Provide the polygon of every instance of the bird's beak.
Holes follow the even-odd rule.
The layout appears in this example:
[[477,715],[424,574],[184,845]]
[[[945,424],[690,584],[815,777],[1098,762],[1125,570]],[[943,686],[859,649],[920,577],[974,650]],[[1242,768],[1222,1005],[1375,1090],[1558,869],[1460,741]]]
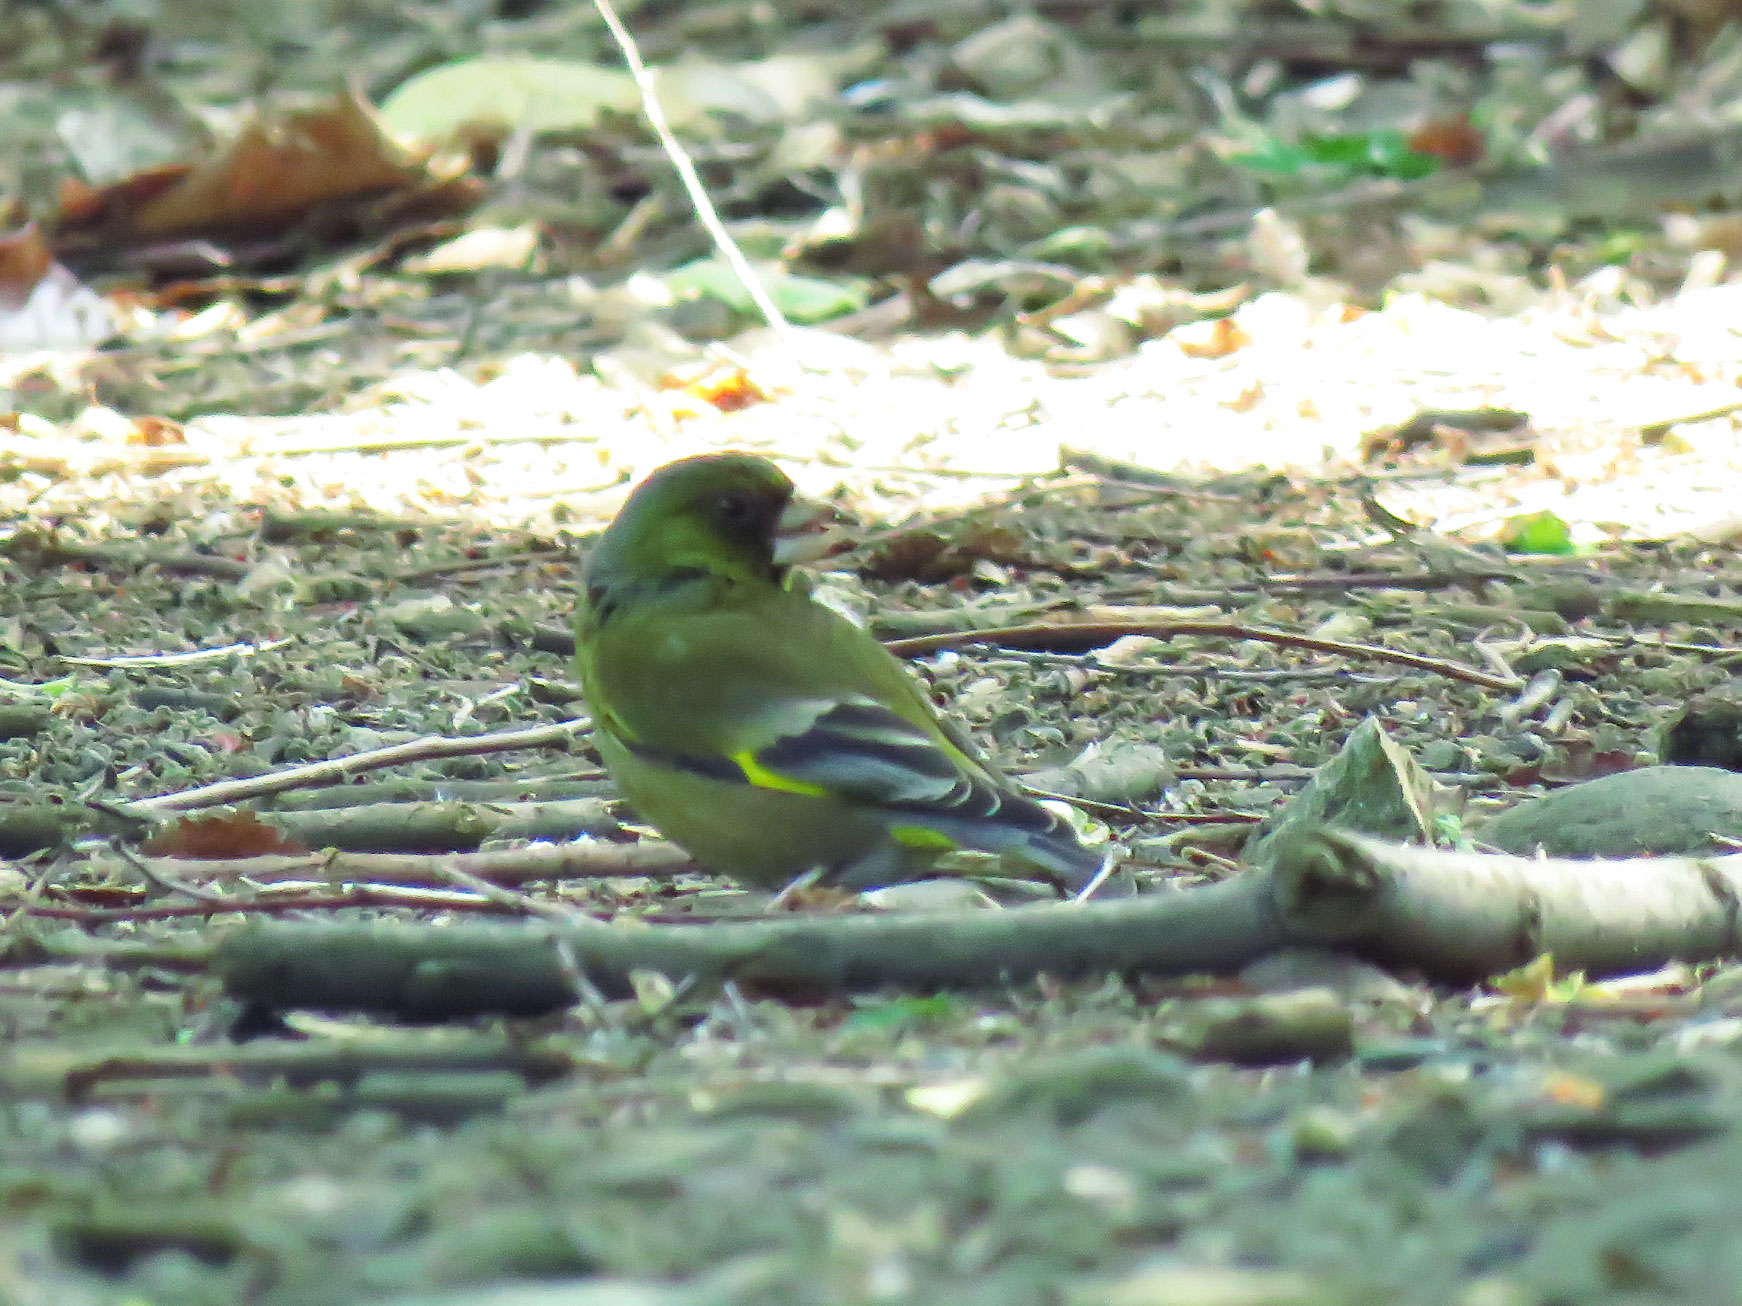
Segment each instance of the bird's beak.
[[835,551],[847,538],[840,525],[841,515],[829,505],[795,496],[787,505],[778,519],[774,540],[773,561],[780,566],[817,561]]

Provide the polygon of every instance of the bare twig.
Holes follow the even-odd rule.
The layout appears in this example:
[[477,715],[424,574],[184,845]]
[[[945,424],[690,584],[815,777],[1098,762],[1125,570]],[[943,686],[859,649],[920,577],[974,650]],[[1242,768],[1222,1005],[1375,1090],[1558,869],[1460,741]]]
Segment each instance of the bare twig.
[[425,911],[469,910],[490,912],[517,911],[485,897],[468,892],[389,885],[353,884],[339,890],[287,886],[245,898],[212,897],[183,903],[146,903],[109,907],[37,902],[19,910],[32,917],[66,920],[86,925],[202,917],[224,914],[261,915],[361,907],[399,907]]
[[139,1047],[43,1045],[11,1060],[0,1075],[9,1100],[41,1094],[78,1103],[105,1085],[146,1092],[160,1080],[216,1080],[228,1090],[237,1084],[264,1085],[288,1078],[299,1086],[328,1079],[354,1088],[360,1078],[376,1071],[411,1077],[428,1073],[509,1070],[533,1080],[546,1079],[570,1069],[571,1055],[559,1045],[514,1032],[365,1029],[352,1026],[340,1036],[315,1037],[303,1042],[268,1040],[239,1044],[226,1040],[212,1045],[146,1046]]
[[9,911],[0,917],[0,943],[27,916],[32,915],[43,894],[62,870],[62,861],[57,858],[34,875]]
[[587,914],[565,903],[540,901],[520,891],[502,886],[462,868],[451,859],[444,859],[434,865],[435,872],[455,886],[511,911],[560,923],[569,923]]
[[148,816],[228,804],[295,789],[335,783],[351,775],[408,762],[525,749],[551,747],[566,743],[590,728],[590,720],[583,718],[557,724],[469,737],[453,738],[434,736],[343,757],[298,766],[260,776],[220,782],[208,786],[141,799],[126,806],[128,814]]
[[1215,492],[1200,480],[1158,470],[1133,463],[1108,457],[1090,450],[1065,445],[1060,448],[1061,470],[1085,473],[1099,480],[1118,482],[1173,494],[1190,495],[1196,501],[1239,503],[1244,501],[1240,496]]
[[501,568],[544,563],[567,556],[567,550],[551,541],[532,544],[514,552],[478,558],[453,558],[438,562],[400,569],[389,573],[391,579],[404,582],[422,581]]
[[284,647],[293,643],[292,639],[280,639],[256,643],[240,642],[218,647],[173,653],[126,655],[92,658],[61,655],[58,660],[69,665],[106,669],[148,669],[182,666],[254,655]]
[[1034,648],[1098,648],[1124,636],[1137,635],[1163,639],[1185,636],[1203,636],[1254,641],[1405,665],[1490,689],[1512,691],[1520,688],[1521,678],[1495,675],[1446,660],[1378,646],[1324,639],[1314,636],[1241,623],[1214,621],[1102,621],[1078,623],[1049,623],[958,632],[887,641],[885,647],[898,656],[911,657],[972,644]]
[[718,250],[768,324],[788,347],[798,352],[798,344],[793,329],[761,283],[751,265],[725,227],[706,192],[694,164],[674,134],[659,101],[653,75],[642,60],[638,47],[609,0],[593,0],[594,6],[611,33],[637,86],[644,114],[676,172],[697,217]]
[[182,894],[196,902],[214,905],[220,910],[225,910],[232,900],[199,886],[188,884],[177,876],[149,865],[117,838],[110,842],[110,852],[118,857],[150,885],[165,892]]
[[1733,401],[1720,404],[1703,411],[1662,419],[1642,425],[1638,430],[1646,440],[1660,439],[1677,425],[1691,425],[1731,415],[1742,409],[1742,401]]
[[[168,867],[185,874],[196,869],[205,884],[243,878],[255,883],[318,880],[327,884],[363,882],[421,887],[453,879],[447,872],[451,867],[496,885],[519,885],[527,882],[645,876],[668,877],[680,871],[696,869],[692,858],[672,844],[651,838],[628,843],[583,839],[560,843],[539,843],[467,853],[420,854],[330,851],[322,853],[213,859],[146,859],[155,868]],[[102,863],[92,863],[91,874],[100,873]]]
[[158,552],[121,545],[91,545],[62,540],[43,533],[24,530],[6,543],[3,551],[8,556],[33,565],[46,566],[79,563],[136,570],[154,567],[168,574],[206,575],[225,580],[241,580],[252,570],[251,564],[220,555],[173,551]]

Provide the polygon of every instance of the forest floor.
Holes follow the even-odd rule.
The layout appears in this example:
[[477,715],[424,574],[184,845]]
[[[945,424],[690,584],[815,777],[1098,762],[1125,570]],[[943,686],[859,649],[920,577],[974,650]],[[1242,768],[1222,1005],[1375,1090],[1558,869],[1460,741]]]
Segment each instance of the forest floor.
[[[208,264],[213,237],[62,239],[55,256],[104,293],[114,330],[100,349],[0,353],[0,855],[0,1303],[556,1303],[608,1306],[885,1302],[1058,1306],[1546,1305],[1742,1301],[1737,1184],[1742,1168],[1742,987],[1722,959],[1598,981],[1555,972],[1462,988],[1337,953],[1283,953],[1230,975],[1040,978],[963,992],[783,996],[637,973],[630,997],[577,984],[558,1014],[425,1024],[239,1002],[209,965],[212,945],[259,920],[449,923],[483,917],[708,923],[762,918],[770,903],[674,856],[619,807],[589,745],[565,648],[578,552],[648,470],[706,449],[758,450],[860,520],[868,541],[820,582],[886,638],[1068,621],[1215,621],[1335,642],[1338,652],[1260,637],[1127,638],[1086,652],[971,644],[913,659],[915,672],[1011,773],[1040,774],[1106,823],[1150,892],[1185,892],[1241,874],[1240,843],[1371,719],[1444,787],[1442,815],[1461,829],[1533,792],[1651,764],[1690,698],[1727,691],[1741,647],[1741,286],[1725,279],[1723,215],[1636,223],[1578,212],[1508,224],[1340,207],[1190,236],[1196,204],[1116,212],[1090,240],[1074,194],[1152,150],[1163,187],[1209,184],[1152,122],[1125,140],[1081,104],[996,84],[1039,50],[1109,97],[1235,84],[1278,141],[1318,102],[1251,88],[1322,86],[1351,48],[1372,87],[1407,88],[1430,119],[1462,95],[1523,141],[1519,30],[1369,31],[1328,11],[1283,33],[1326,42],[1311,80],[1280,54],[1230,73],[1234,33],[1122,32],[1113,6],[1045,5],[1034,29],[978,6],[939,14],[646,6],[627,17],[656,62],[701,46],[832,70],[861,120],[836,151],[875,198],[889,158],[930,179],[914,203],[971,212],[936,259],[869,239],[778,284],[793,305],[831,285],[855,306],[783,332],[674,286],[707,245],[632,110],[546,148],[509,134],[482,208],[349,243],[250,232],[229,271]],[[291,2],[263,12],[20,10],[23,40],[0,66],[1,199],[38,197],[92,138],[77,112],[180,137],[192,106],[339,90],[349,69],[377,102],[414,71],[478,49],[615,59],[589,9],[503,19],[464,4],[419,12]],[[816,243],[776,149],[812,150],[790,127],[707,140],[704,174],[748,244]],[[1540,62],[1563,109],[1601,58],[1645,79],[1652,41],[1701,42],[1712,97],[1737,29],[1690,33],[1680,10],[1641,5],[1609,35],[1555,36]],[[1204,1034],[1309,991],[1343,1034],[1282,1036],[1219,1054]],[[274,784],[297,767],[401,745],[406,761]],[[561,872],[514,871],[516,849],[584,833]],[[1180,61],[1133,91],[1131,64],[1147,39]],[[978,897],[895,898],[930,911],[999,910]],[[1250,176],[1206,202],[1257,207]],[[1671,596],[1651,617],[1604,597]],[[1082,243],[1022,246],[1023,223]],[[1667,83],[1628,101],[1674,108]]]

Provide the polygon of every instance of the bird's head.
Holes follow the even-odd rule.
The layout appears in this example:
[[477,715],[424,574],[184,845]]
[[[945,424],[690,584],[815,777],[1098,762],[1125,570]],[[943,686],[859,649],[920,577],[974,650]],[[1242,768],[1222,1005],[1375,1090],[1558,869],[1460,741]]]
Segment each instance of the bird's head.
[[657,580],[674,574],[703,573],[734,580],[767,579],[779,582],[790,564],[815,560],[830,552],[840,537],[833,527],[837,516],[831,508],[797,496],[792,481],[770,461],[753,455],[726,453],[690,457],[659,468],[637,487],[601,537],[587,563],[588,584]]

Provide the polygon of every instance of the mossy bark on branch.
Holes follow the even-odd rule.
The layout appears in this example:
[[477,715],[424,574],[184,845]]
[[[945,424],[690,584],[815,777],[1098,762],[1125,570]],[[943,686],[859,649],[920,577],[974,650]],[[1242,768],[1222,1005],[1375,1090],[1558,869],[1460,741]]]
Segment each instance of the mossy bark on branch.
[[147,826],[145,822],[128,819],[124,811],[105,810],[82,803],[17,802],[0,804],[0,857],[19,858],[44,849],[57,847],[79,837],[137,837]]
[[1065,977],[1113,973],[1183,974],[1234,970],[1279,946],[1283,936],[1263,877],[1247,877],[1183,893],[1165,893],[1104,904],[1055,904],[944,917],[937,914],[844,916],[696,926],[582,925],[565,927],[328,925],[265,922],[230,935],[216,947],[213,966],[234,997],[273,1006],[374,1010],[414,1019],[444,1019],[482,1013],[536,1015],[576,1001],[575,971],[608,995],[629,995],[631,972],[647,970],[711,984],[731,980],[752,991],[795,997],[818,997],[889,986],[922,990],[989,985],[1044,973]]
[[475,850],[485,839],[567,840],[583,835],[606,836],[621,834],[621,827],[610,813],[610,803],[602,798],[578,798],[539,803],[488,804],[447,802],[427,803],[394,803],[300,811],[272,811],[262,818],[305,846],[361,852],[439,852]]
[[1553,955],[1558,970],[1600,975],[1647,971],[1673,960],[1696,962],[1738,955],[1742,948],[1737,905],[1742,902],[1742,855],[1704,858],[1552,859],[1455,852],[1392,844],[1329,828],[1301,835],[1279,851],[1271,870],[1278,911],[1296,941],[1337,945],[1380,961],[1451,981],[1473,981],[1517,967],[1544,953]]

